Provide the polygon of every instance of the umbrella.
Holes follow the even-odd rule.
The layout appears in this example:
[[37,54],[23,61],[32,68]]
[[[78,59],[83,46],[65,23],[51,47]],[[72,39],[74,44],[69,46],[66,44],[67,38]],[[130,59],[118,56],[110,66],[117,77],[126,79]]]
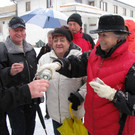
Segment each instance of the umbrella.
[[88,131],[87,130],[84,126],[82,122],[81,118],[78,118],[74,116],[73,115],[71,108],[72,104],[71,102],[69,105],[70,115],[71,113],[71,118],[66,118],[63,123],[62,126],[61,126],[58,128],[57,129],[60,133],[62,135],[88,135]]
[[46,127],[45,124],[44,120],[41,109],[40,108],[39,104],[36,104],[36,108],[40,121],[45,132],[45,135],[47,135]]
[[27,23],[29,23],[34,24],[43,28],[53,28],[60,27],[62,25],[67,25],[67,16],[64,14],[58,11],[56,11],[53,9],[48,9],[38,8],[27,14],[20,17]]

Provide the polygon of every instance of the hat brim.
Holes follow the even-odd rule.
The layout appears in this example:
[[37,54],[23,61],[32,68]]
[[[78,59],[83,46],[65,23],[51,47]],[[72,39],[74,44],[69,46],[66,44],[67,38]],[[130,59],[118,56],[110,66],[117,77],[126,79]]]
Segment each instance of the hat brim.
[[9,28],[15,29],[19,27],[21,27],[25,29],[25,26],[21,24],[18,23],[18,24],[13,25]]
[[120,30],[116,29],[117,30],[113,29],[114,30],[110,29],[105,30],[103,29],[98,29],[94,30],[90,30],[89,33],[92,34],[100,33],[105,32],[119,32],[124,33],[133,34],[128,31],[124,30]]

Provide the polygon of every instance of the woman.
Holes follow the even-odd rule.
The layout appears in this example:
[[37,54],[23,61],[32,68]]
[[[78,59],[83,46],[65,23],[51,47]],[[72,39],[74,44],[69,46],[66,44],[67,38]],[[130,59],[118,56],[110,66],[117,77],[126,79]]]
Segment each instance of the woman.
[[[83,105],[82,105],[78,108],[79,105],[83,103],[86,91],[85,82],[86,79],[81,77],[79,78],[68,78],[58,73],[54,73],[52,80],[50,80],[50,85],[47,92],[47,106],[49,115],[52,119],[53,126],[55,135],[60,135],[60,134],[57,130],[57,128],[61,126],[65,118],[70,118],[70,113],[68,107],[70,102],[72,102],[72,109],[76,110],[72,112],[75,114],[73,115],[75,115],[82,118],[84,116],[84,112]],[[78,56],[81,54],[81,50],[78,46],[71,42],[73,37],[72,36],[71,32],[69,31],[67,27],[63,26],[60,28],[56,28],[53,33],[52,35],[53,39],[53,48],[51,51],[51,52],[44,54],[39,61],[39,70],[45,64],[52,63],[55,59],[67,57],[74,54],[74,55]],[[82,87],[83,83],[85,85]]]
[[[59,65],[54,63],[58,61],[61,65],[61,69],[51,69],[58,70],[58,72],[65,75],[69,77],[78,77],[83,76],[87,74],[87,92],[84,105],[85,109],[84,124],[88,130],[90,135],[135,135],[135,127],[134,129],[135,121],[135,84],[134,86],[135,78],[135,55],[128,51],[128,45],[126,40],[128,31],[125,30],[124,20],[121,16],[117,15],[105,15],[100,17],[98,29],[90,32],[93,33],[98,33],[99,37],[99,41],[100,45],[99,45],[94,49],[90,52],[84,53],[79,57],[71,56],[67,59],[59,59],[52,64]],[[49,64],[48,68],[52,66]]]

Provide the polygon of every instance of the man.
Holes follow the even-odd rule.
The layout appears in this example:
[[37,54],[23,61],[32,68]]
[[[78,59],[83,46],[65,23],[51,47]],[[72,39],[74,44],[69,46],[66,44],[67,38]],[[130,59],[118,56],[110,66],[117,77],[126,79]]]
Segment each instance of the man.
[[80,47],[82,50],[82,52],[88,52],[88,51],[93,49],[95,44],[94,44],[93,40],[90,35],[87,34],[82,32],[82,23],[81,16],[77,13],[72,14],[68,19],[67,22],[69,28],[73,35],[73,38],[72,42],[73,42],[79,46],[80,46]]
[[48,88],[49,84],[49,82],[44,80],[36,80],[34,81],[33,81],[27,85],[27,84],[20,87],[12,87],[8,89],[4,90],[1,87],[1,81],[0,84],[0,135],[9,135],[8,128],[7,130],[6,117],[6,112],[10,110],[15,107],[25,104],[27,104],[31,103],[31,98],[43,97],[41,96],[45,95],[41,92],[47,91],[45,90]]
[[38,62],[41,56],[46,53],[51,51],[52,45],[52,36],[53,30],[51,30],[47,33],[48,43],[42,47],[37,57],[37,62]]
[[[34,49],[25,39],[26,35],[25,28],[25,23],[21,18],[17,17],[14,17],[10,20],[9,25],[9,35],[6,40],[5,43],[0,45],[0,59],[1,73],[0,75],[2,82],[3,87],[7,89],[13,86],[17,87],[20,86],[24,85],[31,82],[33,79],[35,75],[37,68],[36,53]],[[10,123],[12,130],[12,135],[33,135],[35,126],[36,106],[33,99],[30,104],[20,106],[11,110],[8,112]]]

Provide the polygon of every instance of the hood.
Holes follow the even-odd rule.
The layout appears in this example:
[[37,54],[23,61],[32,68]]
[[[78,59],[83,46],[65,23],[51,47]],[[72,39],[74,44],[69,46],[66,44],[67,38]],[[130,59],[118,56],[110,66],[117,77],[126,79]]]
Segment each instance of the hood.
[[125,24],[128,28],[129,32],[133,33],[128,36],[128,40],[135,38],[135,22],[132,20],[125,20]]

